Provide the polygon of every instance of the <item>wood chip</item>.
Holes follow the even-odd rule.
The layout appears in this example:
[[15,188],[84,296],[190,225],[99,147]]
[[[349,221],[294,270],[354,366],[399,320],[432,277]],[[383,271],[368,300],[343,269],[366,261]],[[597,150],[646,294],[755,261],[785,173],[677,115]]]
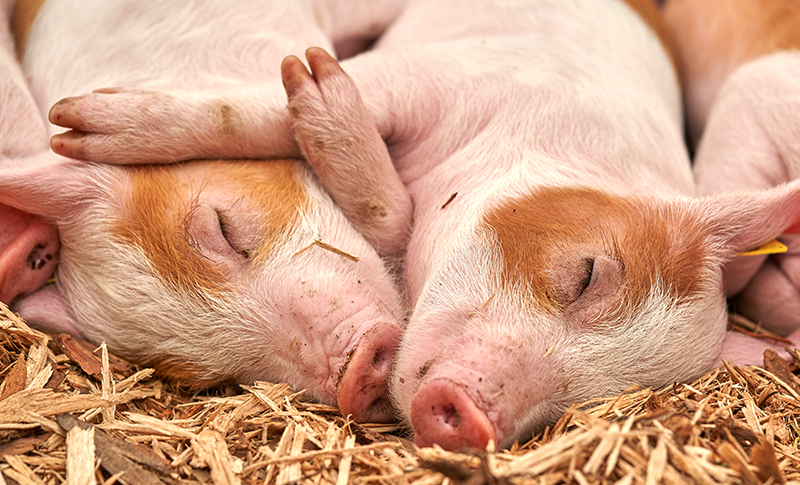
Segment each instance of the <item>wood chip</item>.
[[94,426],[84,429],[77,425],[67,432],[66,441],[66,471],[67,485],[96,485],[95,468]]
[[57,434],[77,428],[93,430],[96,468],[93,475],[98,483],[201,485],[210,483],[283,484],[395,483],[404,485],[477,484],[619,483],[623,485],[661,483],[668,485],[734,483],[752,484],[800,482],[800,456],[797,452],[800,433],[800,395],[796,386],[800,355],[790,364],[767,357],[765,368],[724,365],[690,382],[655,389],[632,388],[618,395],[577,403],[542,434],[510,451],[448,452],[437,447],[416,449],[402,425],[355,425],[340,415],[334,407],[310,402],[286,385],[260,382],[240,388],[214,389],[193,396],[153,376],[152,369],[116,368],[114,355],[92,345],[60,337],[61,346],[47,346],[48,336],[31,329],[0,305],[0,355],[3,365],[0,411],[0,484],[68,484],[67,461],[77,457],[75,442]]

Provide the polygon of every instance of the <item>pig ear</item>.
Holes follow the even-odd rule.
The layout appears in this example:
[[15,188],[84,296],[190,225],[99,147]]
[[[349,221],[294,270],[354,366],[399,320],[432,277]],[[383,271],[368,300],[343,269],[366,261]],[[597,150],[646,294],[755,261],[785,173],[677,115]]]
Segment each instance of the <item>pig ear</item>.
[[40,328],[56,333],[68,333],[75,336],[83,336],[78,327],[75,317],[66,305],[64,300],[54,284],[49,284],[18,301],[14,306],[14,310],[18,312],[22,318]]
[[741,255],[741,253],[756,249],[783,234],[800,232],[800,179],[795,181],[770,189],[749,191],[705,198],[698,201],[698,212],[709,230],[711,241],[716,247],[720,258],[725,264],[725,283],[729,297],[741,291],[766,259],[766,255]]
[[62,157],[49,152],[43,152],[36,156],[16,159],[0,159],[0,203],[10,206],[22,211],[56,221],[71,213],[91,200],[91,194],[96,193],[97,183],[96,172],[115,168],[102,166],[92,166]]
[[800,180],[765,190],[755,190],[700,199],[700,210],[707,221],[713,238],[724,246],[723,257],[730,259],[745,251],[754,249],[782,234],[800,232]]

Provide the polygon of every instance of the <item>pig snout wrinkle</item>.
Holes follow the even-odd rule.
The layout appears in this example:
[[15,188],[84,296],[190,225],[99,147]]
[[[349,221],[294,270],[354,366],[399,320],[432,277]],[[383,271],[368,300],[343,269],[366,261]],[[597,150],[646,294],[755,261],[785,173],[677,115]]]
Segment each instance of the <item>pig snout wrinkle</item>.
[[497,437],[492,424],[486,415],[460,386],[447,379],[437,379],[423,385],[413,398],[411,405],[411,418],[415,433],[415,443],[419,446],[429,446],[437,444],[448,450],[457,450],[471,448],[484,450],[491,440],[497,444]]

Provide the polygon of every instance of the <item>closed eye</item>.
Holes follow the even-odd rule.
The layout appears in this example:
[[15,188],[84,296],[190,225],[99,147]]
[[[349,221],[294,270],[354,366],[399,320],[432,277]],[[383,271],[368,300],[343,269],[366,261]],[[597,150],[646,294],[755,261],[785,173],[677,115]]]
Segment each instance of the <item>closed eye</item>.
[[249,252],[239,248],[233,235],[233,226],[228,215],[222,210],[215,209],[221,234],[229,245],[233,250],[246,258],[249,258]]
[[595,258],[585,258],[582,262],[582,274],[581,278],[578,283],[578,292],[577,294],[579,298],[589,286],[591,282],[593,275],[594,266]]

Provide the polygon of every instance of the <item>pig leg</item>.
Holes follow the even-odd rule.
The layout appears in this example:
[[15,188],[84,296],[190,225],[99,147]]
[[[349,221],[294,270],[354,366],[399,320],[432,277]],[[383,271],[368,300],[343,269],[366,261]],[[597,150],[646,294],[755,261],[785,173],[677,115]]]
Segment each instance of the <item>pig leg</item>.
[[[9,304],[43,286],[55,270],[59,247],[58,233],[55,227],[37,216],[0,204],[0,301]],[[14,45],[9,31],[0,31],[0,113],[0,157],[7,158],[23,157],[46,149],[46,128],[30,93],[14,53]],[[12,3],[5,1],[0,6],[0,20],[3,25],[8,25],[8,16]],[[0,170],[9,168],[0,160]]]
[[401,254],[411,224],[412,210],[411,200],[393,165],[385,144],[365,107],[353,82],[344,72],[337,61],[322,49],[312,48],[306,52],[311,71],[311,75],[300,61],[294,56],[287,57],[282,66],[283,79],[289,101],[289,109],[294,121],[294,131],[303,154],[339,206],[370,243],[383,255],[396,255]]
[[789,335],[788,340],[794,342],[795,346],[788,346],[782,343],[777,343],[771,340],[754,338],[754,337],[735,331],[728,331],[723,341],[719,356],[715,361],[715,366],[722,365],[722,360],[739,365],[763,365],[763,355],[765,350],[773,350],[787,360],[791,360],[790,355],[786,352],[786,348],[797,348],[797,344],[800,343],[800,329]]
[[53,124],[71,129],[67,132],[53,136],[50,142],[53,151],[66,157],[106,163],[128,164],[170,163],[195,159],[232,158],[284,158],[297,157],[300,153],[293,135],[285,103],[285,95],[277,82],[264,85],[209,92],[180,92],[170,93],[116,88],[99,90],[90,95],[63,99],[50,108],[49,119]]

